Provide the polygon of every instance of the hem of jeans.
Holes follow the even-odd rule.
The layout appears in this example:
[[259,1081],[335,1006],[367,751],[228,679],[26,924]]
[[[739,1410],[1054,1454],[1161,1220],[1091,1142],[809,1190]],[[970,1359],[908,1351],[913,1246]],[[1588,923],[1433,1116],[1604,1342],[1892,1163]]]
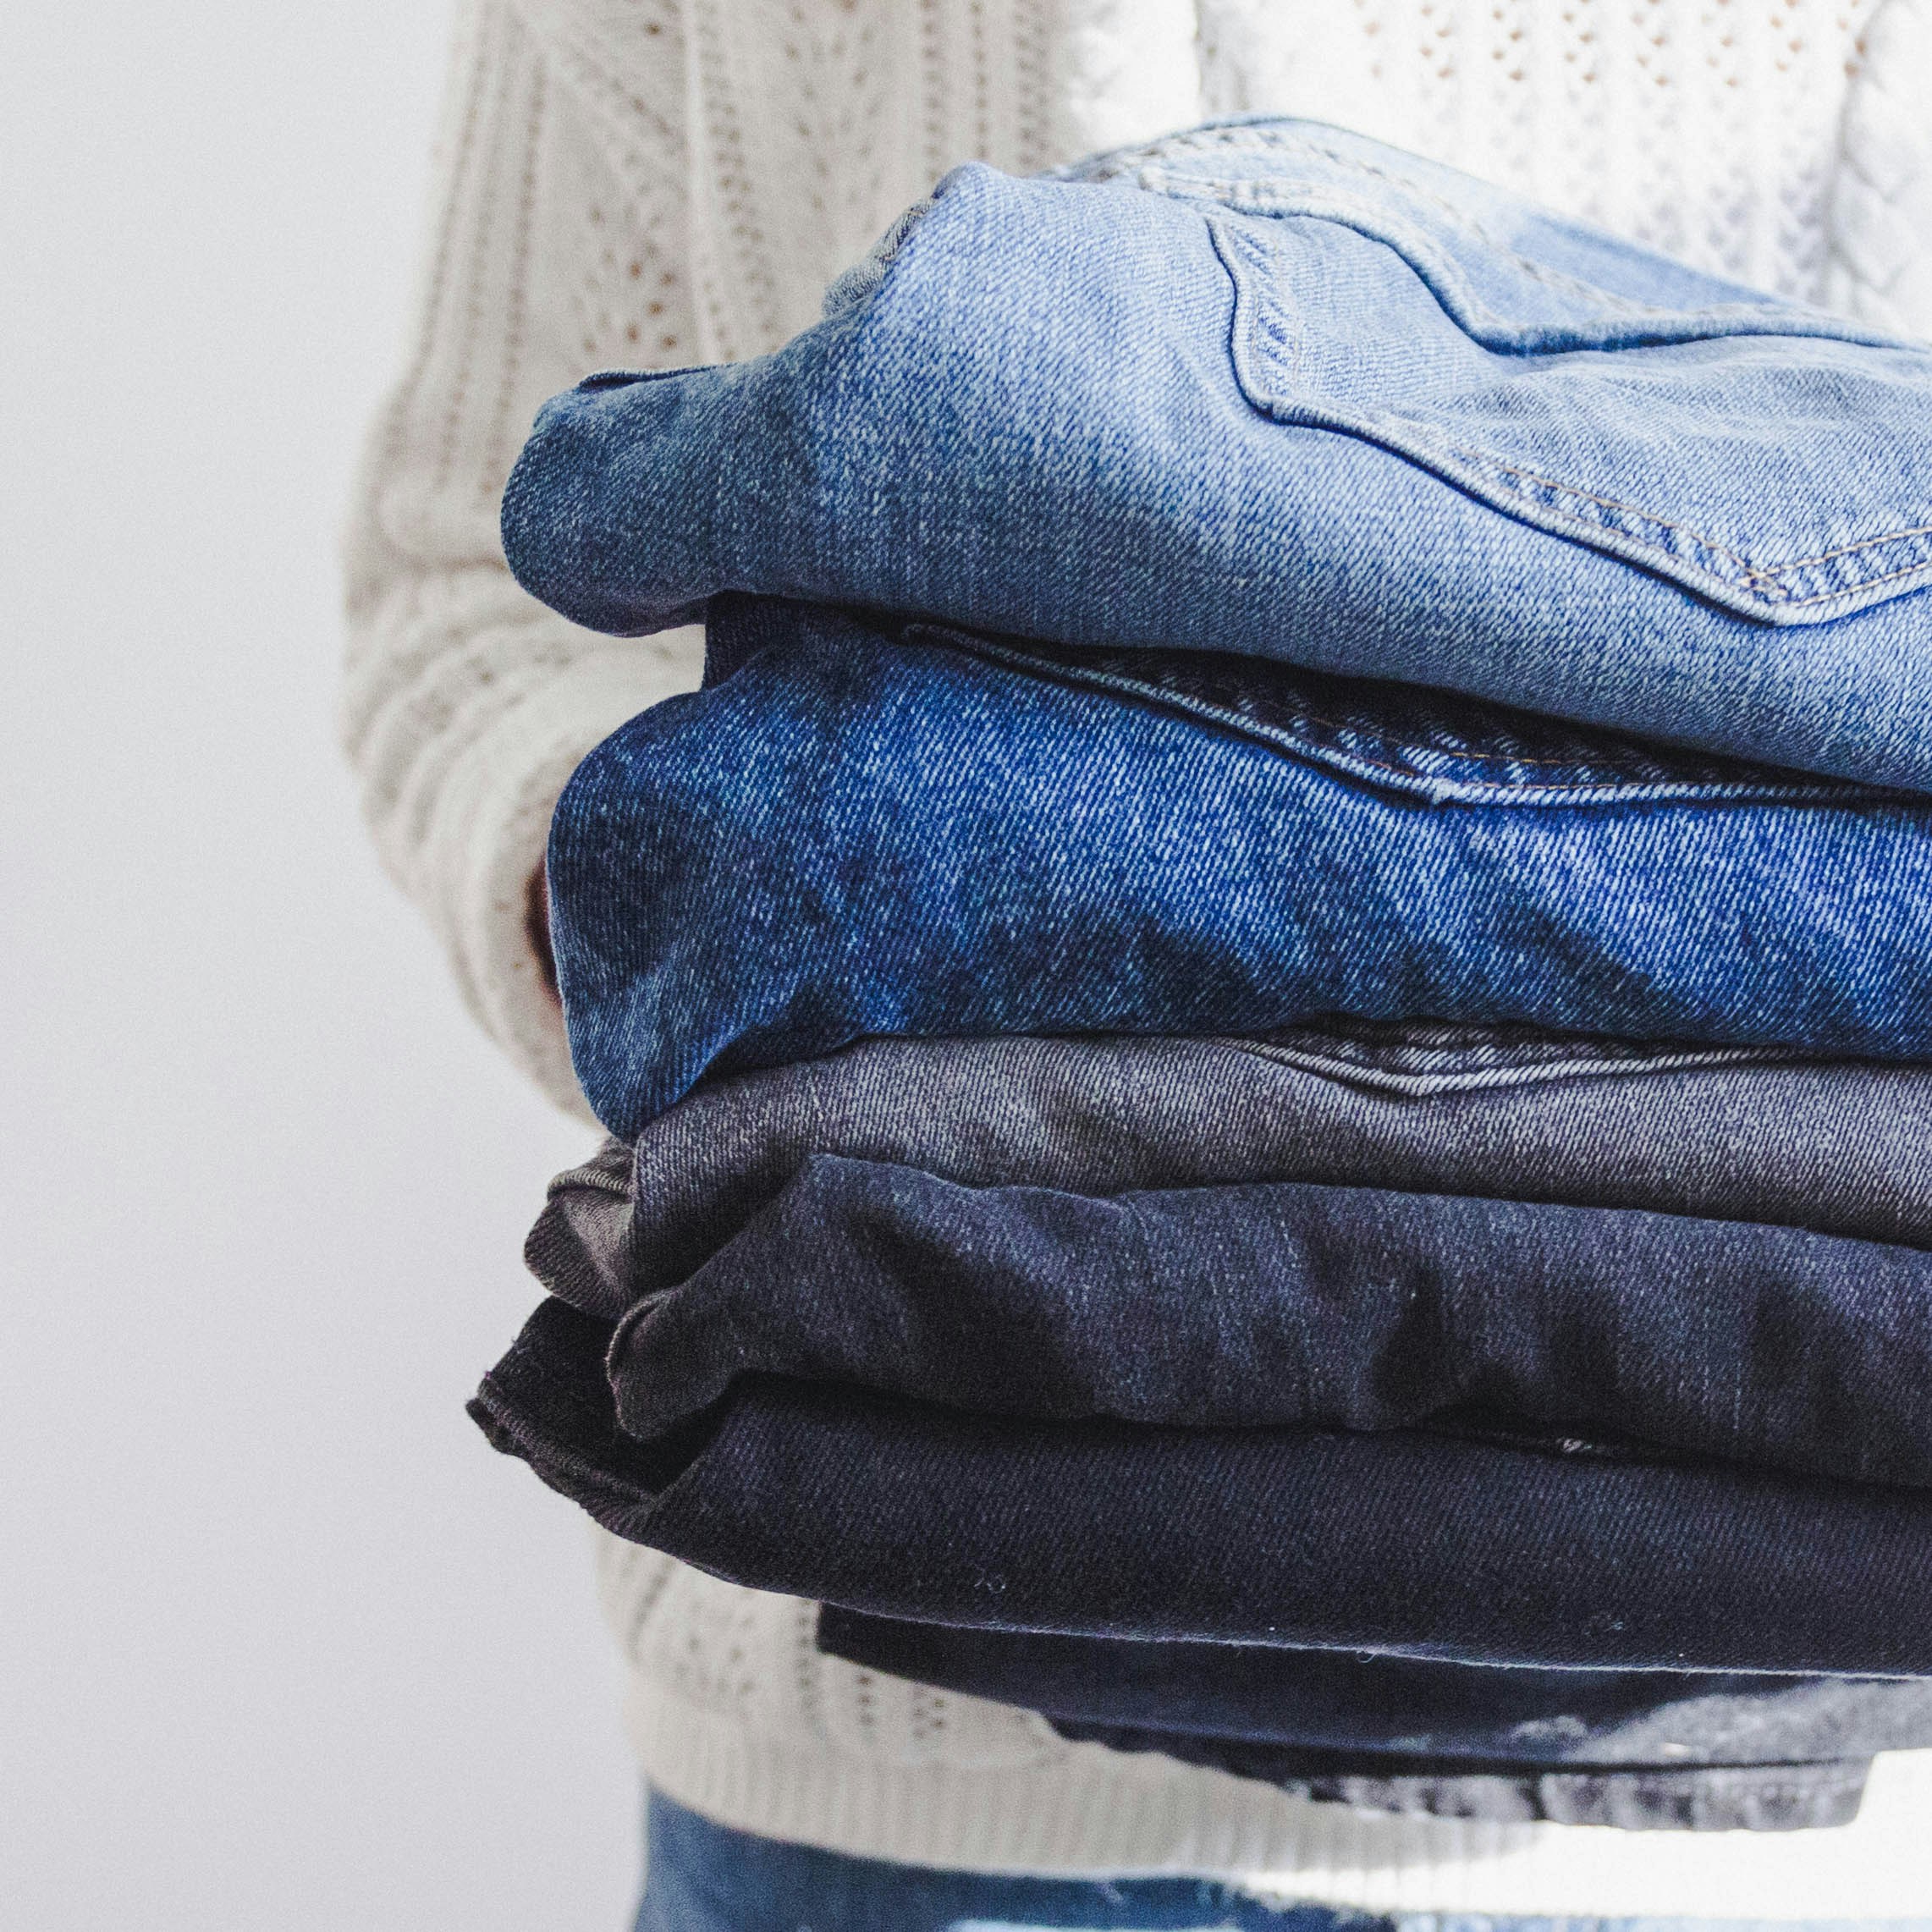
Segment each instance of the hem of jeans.
[[1932,1750],[1879,1759],[1860,1823],[1835,1830],[1786,1834],[1632,1832],[1600,1827],[1405,1817],[1296,1799],[1260,1783],[1075,1744],[1033,1763],[973,1766],[868,1759],[820,1739],[791,1739],[689,1704],[661,1683],[632,1674],[627,1725],[649,1781],[671,1800],[731,1829],[861,1857],[945,1869],[1093,1878],[1184,1874],[1215,1879],[1264,1898],[1366,1911],[1690,1917],[1767,1922],[1885,1918],[1918,1926],[1932,1888],[1932,1847],[1922,1822],[1932,1807]]

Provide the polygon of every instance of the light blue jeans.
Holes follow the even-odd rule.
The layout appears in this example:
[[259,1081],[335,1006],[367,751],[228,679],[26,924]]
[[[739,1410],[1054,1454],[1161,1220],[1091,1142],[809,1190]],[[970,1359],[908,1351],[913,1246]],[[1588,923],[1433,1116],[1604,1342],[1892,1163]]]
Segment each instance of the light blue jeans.
[[1337,129],[1288,119],[1212,126],[1082,166],[1077,179],[1014,180],[977,163],[956,170],[830,298],[828,318],[766,358],[721,368],[597,376],[546,405],[504,498],[504,553],[525,587],[582,625],[633,635],[696,618],[724,590],[867,609],[1072,646],[1246,652],[1334,673],[1416,683],[1782,766],[1932,790],[1932,350],[1706,277],[1438,165]]
[[1527,1918],[1421,1913],[1386,1918],[1314,1904],[1273,1906],[1209,1880],[1175,1877],[1101,1881],[986,1874],[889,1863],[746,1835],[712,1823],[653,1792],[648,1799],[649,1873],[635,1932],[1074,1932],[1074,1929],[1111,1929],[1111,1932],[1932,1932],[1932,1919],[1753,1921],[1665,1918]]

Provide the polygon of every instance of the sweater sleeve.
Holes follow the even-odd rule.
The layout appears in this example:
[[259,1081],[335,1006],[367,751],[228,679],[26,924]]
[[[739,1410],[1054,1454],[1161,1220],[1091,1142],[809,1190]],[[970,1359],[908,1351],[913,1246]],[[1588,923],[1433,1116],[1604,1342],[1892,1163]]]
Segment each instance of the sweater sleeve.
[[345,539],[349,641],[341,730],[381,856],[443,940],[469,1010],[555,1102],[583,1114],[560,1020],[527,927],[531,892],[555,799],[578,760],[629,716],[698,680],[702,636],[695,629],[649,640],[613,640],[576,628],[528,597],[509,577],[498,544],[497,501],[536,406],[597,366],[672,366],[694,359],[684,261],[681,63],[675,0],[633,0],[621,53],[575,44],[572,10],[463,0],[438,154],[434,228],[405,369],[370,433]]

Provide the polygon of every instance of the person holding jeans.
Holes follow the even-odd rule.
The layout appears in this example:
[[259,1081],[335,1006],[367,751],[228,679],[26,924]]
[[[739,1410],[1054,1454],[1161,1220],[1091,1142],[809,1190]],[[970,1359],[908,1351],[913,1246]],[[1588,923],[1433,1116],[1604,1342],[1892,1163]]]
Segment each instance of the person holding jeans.
[[[825,288],[952,166],[972,159],[1021,175],[1223,114],[1263,111],[1315,116],[1455,165],[1707,269],[1908,333],[1932,328],[1932,0],[464,0],[438,162],[438,207],[414,344],[371,442],[347,547],[351,635],[344,731],[384,859],[444,940],[465,999],[482,1024],[553,1099],[582,1115],[548,963],[541,860],[552,806],[578,761],[628,717],[697,681],[702,639],[695,629],[631,641],[581,630],[516,588],[498,544],[498,499],[538,403],[593,370],[735,361],[773,349],[816,317]],[[1858,1821],[1829,1832],[1696,1834],[1396,1816],[1300,1801],[1253,1780],[1065,1740],[1032,1713],[869,1672],[817,1649],[815,1605],[737,1588],[640,1547],[601,1541],[602,1594],[632,1668],[628,1715],[652,1795],[644,1932],[965,1932],[982,1927],[1386,1928],[1932,1926],[1932,1779],[1916,1753],[1880,1759]]]

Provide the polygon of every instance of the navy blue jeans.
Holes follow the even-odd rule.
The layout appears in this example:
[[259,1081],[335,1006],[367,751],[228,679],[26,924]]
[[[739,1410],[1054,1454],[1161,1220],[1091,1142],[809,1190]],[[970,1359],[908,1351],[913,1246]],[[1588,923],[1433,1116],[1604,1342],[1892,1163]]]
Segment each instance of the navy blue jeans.
[[756,1836],[716,1825],[653,1792],[648,1803],[648,1877],[634,1932],[1926,1932],[1932,1921],[1781,1920],[1774,1926],[1734,1920],[1563,1918],[1422,1913],[1390,1917],[1317,1905],[1269,1905],[1214,1881],[1185,1878],[1128,1879],[1103,1881],[985,1874],[889,1863]]
[[1315,1797],[1390,1811],[1652,1830],[1807,1830],[1850,1822],[1861,1803],[1871,1753],[1932,1744],[1932,1681],[1498,1669],[1275,1646],[1156,1643],[983,1630],[878,1619],[827,1605],[818,1619],[818,1648],[868,1670],[1041,1712],[1065,1735],[1214,1766]]
[[618,1315],[606,1362],[621,1428],[641,1441],[663,1440],[699,1419],[749,1373],[908,1395],[983,1414],[1044,1421],[1104,1417],[1203,1429],[1307,1428],[1368,1432],[1490,1425],[1585,1444],[1639,1444],[1748,1466],[1932,1490],[1932,1253],[1797,1229],[1638,1211],[1285,1182],[1089,1195],[1037,1186],[966,1187],[911,1167],[828,1154],[809,1156],[781,1192],[680,1283],[637,1296]]

